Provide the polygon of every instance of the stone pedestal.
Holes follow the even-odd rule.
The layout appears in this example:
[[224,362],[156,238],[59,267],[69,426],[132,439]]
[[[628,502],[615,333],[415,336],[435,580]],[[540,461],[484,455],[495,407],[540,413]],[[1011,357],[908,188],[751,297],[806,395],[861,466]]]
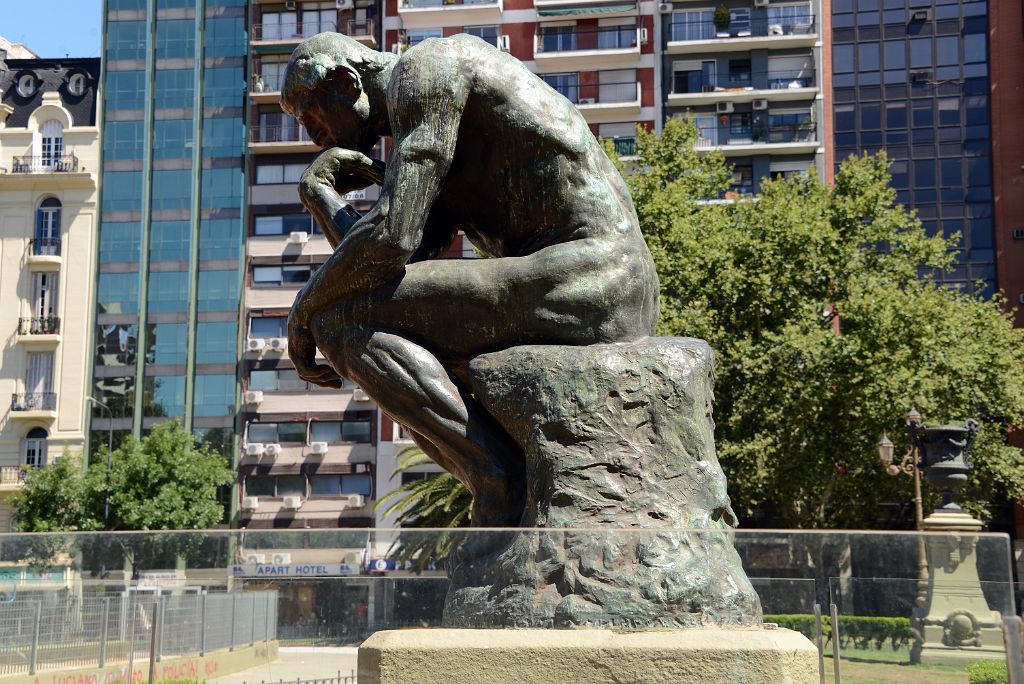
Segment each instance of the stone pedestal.
[[714,447],[712,412],[713,353],[704,341],[685,338],[649,338],[630,343],[583,346],[522,346],[476,357],[468,369],[474,394],[521,448],[526,461],[527,499],[521,532],[503,531],[473,548],[463,548],[462,561],[454,568],[445,610],[446,627],[691,627],[713,625],[761,625],[761,608],[727,532],[734,517]]
[[446,629],[421,629],[377,632],[360,647],[358,657],[358,684],[685,684],[737,683],[742,684],[818,684],[818,652],[806,637],[790,630],[757,628],[741,629],[707,629],[620,632],[596,629],[551,630],[535,629],[490,630]]
[[978,574],[975,533],[981,530],[983,524],[961,511],[937,511],[923,521],[926,531],[945,532],[950,536],[926,538],[929,570],[929,580],[925,603],[920,612],[920,629],[922,636],[920,660],[923,664],[954,663],[980,659],[1005,659],[1005,651],[1000,612],[991,609],[983,593]]

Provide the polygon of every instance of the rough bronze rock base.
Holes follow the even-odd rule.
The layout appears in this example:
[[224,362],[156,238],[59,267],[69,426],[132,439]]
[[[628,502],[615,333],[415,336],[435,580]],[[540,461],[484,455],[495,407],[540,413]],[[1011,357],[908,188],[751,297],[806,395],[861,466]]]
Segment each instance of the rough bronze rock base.
[[616,626],[634,628],[761,624],[761,608],[726,530],[733,516],[714,446],[712,412],[713,353],[704,341],[685,338],[646,338],[636,342],[586,346],[523,346],[476,357],[469,368],[474,394],[518,444],[526,457],[527,499],[521,527],[549,529],[494,533],[485,549],[479,541],[465,547],[446,600],[445,625],[455,627],[537,627]]
[[377,632],[363,643],[358,652],[358,684],[504,684],[686,684],[818,684],[818,652],[806,637],[790,630],[708,628],[704,629],[622,632],[591,629],[559,630],[524,629],[497,630],[421,629]]

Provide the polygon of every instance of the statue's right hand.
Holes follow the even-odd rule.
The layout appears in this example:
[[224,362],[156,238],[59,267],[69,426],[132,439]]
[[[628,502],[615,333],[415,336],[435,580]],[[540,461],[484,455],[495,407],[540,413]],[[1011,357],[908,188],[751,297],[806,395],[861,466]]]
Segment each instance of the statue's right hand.
[[[323,150],[301,176],[299,186],[300,195],[305,203],[307,198],[316,200],[326,191],[342,194],[353,188],[347,186],[365,187],[371,184],[379,184],[383,182],[384,164],[378,160],[374,160],[357,151],[334,147]],[[353,184],[353,177],[360,180]]]

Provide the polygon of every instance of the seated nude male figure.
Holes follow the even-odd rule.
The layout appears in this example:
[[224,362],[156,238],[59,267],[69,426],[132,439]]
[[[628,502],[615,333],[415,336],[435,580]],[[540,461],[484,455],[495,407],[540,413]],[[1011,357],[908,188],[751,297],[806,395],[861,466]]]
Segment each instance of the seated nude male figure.
[[[465,484],[474,495],[474,526],[517,526],[525,498],[523,454],[472,396],[466,372],[469,360],[480,354],[526,344],[582,345],[633,340],[653,334],[658,315],[658,280],[626,186],[575,107],[511,56],[472,36],[426,40],[398,55],[373,51],[340,34],[326,33],[308,39],[294,51],[286,72],[281,104],[324,150],[300,179],[300,198],[322,227],[335,251],[298,295],[289,317],[289,352],[300,376],[319,385],[338,387],[342,376],[359,384],[388,414],[413,432],[418,446]],[[341,200],[342,193],[381,181],[380,200],[361,218]],[[459,230],[491,259],[438,260]],[[385,168],[366,157],[382,136],[391,136],[394,144]],[[316,349],[320,348],[330,365],[317,364]]]

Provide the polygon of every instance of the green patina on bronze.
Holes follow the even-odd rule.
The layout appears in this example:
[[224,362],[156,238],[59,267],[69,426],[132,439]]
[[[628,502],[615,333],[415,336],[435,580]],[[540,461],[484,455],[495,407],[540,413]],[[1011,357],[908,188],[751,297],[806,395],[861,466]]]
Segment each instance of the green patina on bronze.
[[[707,425],[668,419],[662,390],[691,398],[710,422],[710,352],[706,357],[705,380],[668,380],[662,389],[644,382],[636,398],[665,426],[652,434],[623,422],[646,455],[631,466],[631,480],[649,468],[652,486],[668,470],[685,486],[670,497],[671,481],[609,501],[600,516],[556,489],[537,490],[536,472],[578,459],[554,447],[565,434],[593,435],[594,472],[606,469],[605,485],[613,487],[621,464],[602,456],[618,448],[598,429],[609,392],[625,391],[601,375],[601,362],[638,364],[638,377],[652,378],[681,370],[662,358],[663,346],[686,348],[687,340],[651,340],[658,317],[658,279],[626,186],[575,107],[514,58],[471,36],[427,40],[398,55],[373,51],[339,34],[320,34],[294,51],[286,73],[282,102],[324,150],[300,179],[300,196],[335,249],[298,295],[289,319],[289,352],[301,378],[335,388],[343,376],[360,384],[388,414],[411,430],[418,445],[473,492],[473,525],[481,527],[557,526],[700,527],[710,532],[691,538],[668,532],[632,561],[628,555],[575,589],[549,569],[528,579],[522,574],[538,562],[537,552],[478,546],[463,548],[446,611],[448,623],[485,626],[603,624],[634,626],[756,623],[761,610],[722,528],[733,518]],[[538,414],[512,410],[511,403],[536,409],[542,395],[552,410],[563,402],[596,403],[548,436],[532,428]],[[494,357],[521,382],[501,400],[479,381]],[[340,197],[374,182],[382,185],[379,202],[364,216],[357,215]],[[491,260],[438,260],[459,230]],[[642,565],[692,546],[672,571],[643,572]],[[555,556],[565,571],[595,549],[574,543]],[[366,157],[383,135],[394,140],[387,166]],[[574,370],[593,351],[593,390]],[[520,352],[526,345],[545,345],[543,354]],[[556,518],[537,514],[553,506],[564,509]],[[672,450],[687,440],[694,446],[684,455]],[[314,355],[319,347],[329,364],[318,364]],[[637,516],[632,509],[651,505],[656,509]]]

